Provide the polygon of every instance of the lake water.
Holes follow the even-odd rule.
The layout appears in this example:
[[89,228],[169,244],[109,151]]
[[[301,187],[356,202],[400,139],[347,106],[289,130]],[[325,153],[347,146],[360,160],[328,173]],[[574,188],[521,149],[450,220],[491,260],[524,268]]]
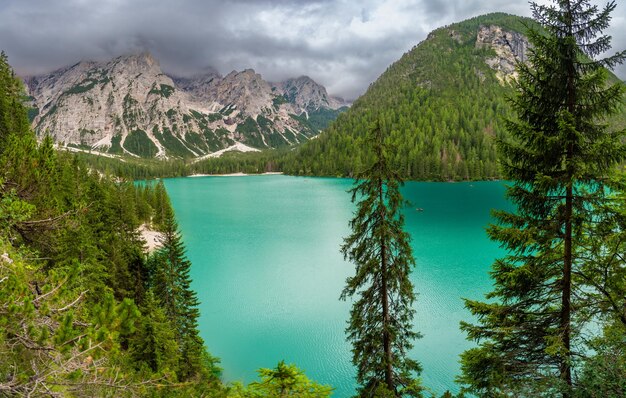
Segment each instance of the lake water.
[[[191,274],[201,304],[200,331],[210,352],[221,358],[224,380],[249,382],[256,379],[256,368],[275,366],[279,360],[297,364],[312,379],[335,387],[334,397],[342,398],[351,396],[355,385],[350,346],[345,340],[344,331],[351,303],[338,300],[346,279],[354,270],[353,265],[343,260],[339,250],[343,237],[349,233],[348,223],[354,208],[346,191],[353,185],[348,179],[308,178],[273,175],[268,176],[179,178],[164,180],[175,210],[193,268]],[[510,209],[504,197],[504,185],[498,182],[448,183],[425,183],[409,182],[403,189],[403,194],[412,204],[404,210],[417,264],[412,276],[417,293],[415,327],[425,336],[416,342],[412,354],[423,366],[423,384],[435,392],[441,393],[447,389],[459,391],[453,380],[459,371],[458,355],[472,345],[458,329],[459,321],[470,319],[461,297],[479,299],[492,288],[488,273],[494,259],[504,253],[496,244],[487,239],[484,228],[491,221],[490,208]]]

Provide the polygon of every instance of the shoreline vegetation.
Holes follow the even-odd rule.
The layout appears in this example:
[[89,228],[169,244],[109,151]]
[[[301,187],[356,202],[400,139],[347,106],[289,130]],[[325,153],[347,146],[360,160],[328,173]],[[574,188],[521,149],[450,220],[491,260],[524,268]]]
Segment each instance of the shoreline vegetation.
[[[133,158],[114,159],[92,154],[77,152],[72,152],[72,154],[93,169],[103,174],[109,175],[129,181],[137,181],[164,178],[187,177],[222,176],[284,175],[300,177],[343,178],[354,178],[356,174],[352,172],[342,173],[315,173],[308,170],[287,170],[283,167],[284,159],[278,156],[275,150],[266,150],[259,152],[231,152],[219,158],[213,158],[198,162],[191,160],[176,159],[172,160],[160,160]],[[479,178],[445,178],[435,175],[425,178],[419,178],[402,175],[404,181],[431,182],[463,182],[496,181],[502,180],[501,176],[495,176]]]
[[183,177],[193,177],[191,178],[200,177],[237,177],[254,176],[277,175],[282,175],[285,173],[281,172],[274,172],[254,173],[250,173],[236,172],[238,173],[216,174],[193,174],[185,176]]

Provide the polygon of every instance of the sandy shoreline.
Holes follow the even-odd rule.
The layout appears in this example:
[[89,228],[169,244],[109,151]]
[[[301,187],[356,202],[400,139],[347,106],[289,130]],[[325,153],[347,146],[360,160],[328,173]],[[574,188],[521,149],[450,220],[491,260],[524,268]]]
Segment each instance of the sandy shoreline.
[[193,174],[186,177],[234,177],[249,176],[270,175],[281,175],[284,173],[280,172],[269,172],[254,174],[249,174],[238,172],[240,173],[220,174]]
[[142,224],[139,228],[138,231],[143,239],[146,243],[145,248],[148,253],[152,252],[160,247],[161,247],[163,234],[157,231],[150,229],[146,224]]

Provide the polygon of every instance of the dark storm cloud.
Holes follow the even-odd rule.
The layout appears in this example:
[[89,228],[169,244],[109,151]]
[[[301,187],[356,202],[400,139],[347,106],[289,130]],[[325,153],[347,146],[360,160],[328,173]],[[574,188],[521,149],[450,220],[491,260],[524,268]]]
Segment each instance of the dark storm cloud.
[[[13,65],[22,74],[42,73],[84,59],[106,59],[125,53],[143,50],[151,51],[160,61],[164,70],[174,74],[191,75],[211,65],[224,74],[234,70],[253,68],[267,79],[276,81],[288,77],[306,74],[327,86],[331,93],[354,99],[392,63],[435,28],[487,12],[502,11],[520,15],[529,15],[528,3],[507,0],[365,0],[359,1],[319,0],[233,0],[221,2],[214,0],[182,0],[174,2],[163,0],[71,0],[60,2],[45,0],[3,0],[0,4],[0,49],[6,50]],[[624,6],[620,5],[614,14],[612,33],[615,48],[626,48],[626,29],[619,29],[626,23]],[[626,79],[626,67],[622,66],[618,74]]]

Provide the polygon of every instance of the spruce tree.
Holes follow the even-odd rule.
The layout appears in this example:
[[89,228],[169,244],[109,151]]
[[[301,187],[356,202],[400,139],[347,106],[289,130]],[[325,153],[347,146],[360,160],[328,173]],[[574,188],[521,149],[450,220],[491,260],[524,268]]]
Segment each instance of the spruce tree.
[[350,222],[352,233],[345,239],[341,250],[345,257],[356,265],[356,274],[348,278],[341,299],[357,296],[352,308],[350,320],[346,332],[353,345],[353,364],[357,367],[358,397],[401,396],[420,396],[420,388],[415,375],[421,371],[418,361],[408,358],[408,352],[412,347],[412,341],[420,335],[413,330],[412,323],[414,312],[412,305],[416,297],[409,277],[414,260],[409,242],[409,235],[403,230],[404,218],[400,211],[404,202],[399,190],[402,182],[393,170],[388,158],[390,150],[386,145],[382,128],[376,125],[368,138],[374,152],[374,161],[371,167],[362,174],[351,192],[353,202],[358,202],[355,216]]
[[141,308],[142,316],[138,326],[137,334],[133,340],[131,347],[132,356],[135,361],[145,365],[153,372],[165,373],[177,369],[178,348],[175,337],[174,329],[171,322],[166,316],[162,308],[158,305],[157,300],[153,291],[149,289],[146,293],[144,302]]
[[497,223],[488,228],[488,235],[508,250],[508,255],[494,262],[492,274],[496,289],[487,295],[489,302],[466,300],[466,306],[478,319],[478,325],[461,323],[470,338],[481,345],[462,354],[463,381],[471,392],[484,396],[519,395],[529,396],[561,394],[567,398],[572,392],[572,369],[584,349],[581,331],[585,321],[577,301],[587,287],[577,273],[593,253],[585,252],[584,240],[594,234],[598,209],[608,201],[608,177],[616,163],[624,160],[623,132],[612,132],[603,122],[619,106],[623,93],[622,84],[607,85],[605,67],[611,67],[626,58],[626,51],[600,60],[592,59],[609,49],[610,38],[600,33],[608,26],[615,3],[611,2],[602,9],[590,5],[587,0],[557,0],[550,7],[531,3],[534,17],[546,32],[529,31],[530,48],[529,63],[518,65],[517,95],[511,101],[518,118],[506,122],[511,139],[499,142],[504,176],[513,183],[507,188],[507,195],[517,208],[512,212],[495,211]]
[[154,291],[158,292],[158,299],[165,313],[175,327],[175,334],[181,357],[181,365],[179,369],[179,377],[184,380],[199,374],[202,370],[202,362],[204,354],[203,341],[198,334],[197,321],[199,315],[197,295],[190,287],[191,279],[189,275],[191,263],[187,258],[173,210],[165,192],[162,199],[163,215],[161,231],[163,235],[161,242],[162,246],[149,261],[149,265],[153,270],[153,279],[152,284]]

